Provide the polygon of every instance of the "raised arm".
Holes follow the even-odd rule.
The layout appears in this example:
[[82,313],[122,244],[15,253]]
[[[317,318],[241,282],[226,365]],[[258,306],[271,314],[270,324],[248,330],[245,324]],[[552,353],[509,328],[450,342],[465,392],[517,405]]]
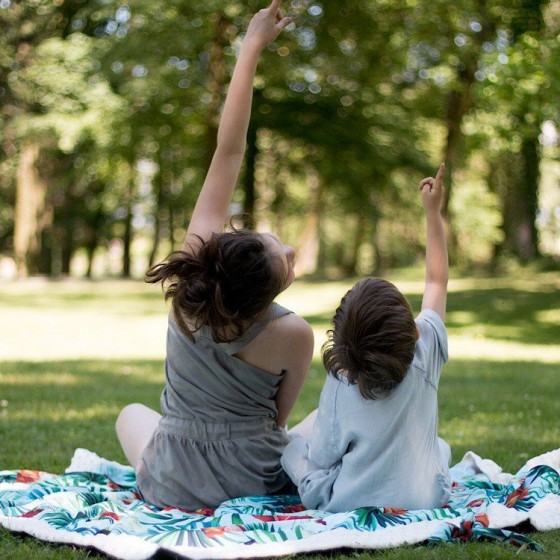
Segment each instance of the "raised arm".
[[446,166],[442,163],[435,178],[430,177],[422,180],[419,185],[423,204],[426,215],[427,240],[426,245],[426,269],[425,288],[422,303],[422,309],[432,309],[445,321],[448,275],[448,258],[445,228],[441,212],[444,193],[443,178]]
[[193,243],[197,243],[197,235],[204,240],[209,239],[214,232],[222,232],[226,222],[229,208],[242,163],[246,145],[246,137],[250,118],[253,92],[253,84],[258,60],[263,49],[272,42],[291,21],[280,12],[281,0],[273,0],[268,8],[260,10],[251,20],[237,60],[223,109],[217,136],[217,147],[197,201],[188,229],[183,249],[188,250]]

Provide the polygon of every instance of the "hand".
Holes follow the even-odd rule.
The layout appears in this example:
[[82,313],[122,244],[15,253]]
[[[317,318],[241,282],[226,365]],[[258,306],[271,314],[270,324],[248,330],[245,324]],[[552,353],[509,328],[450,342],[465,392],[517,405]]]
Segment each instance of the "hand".
[[437,174],[435,178],[429,177],[422,180],[419,184],[419,189],[421,192],[422,202],[427,214],[434,212],[440,213],[445,191],[443,184],[443,178],[445,170],[445,164],[441,163]]
[[281,0],[272,0],[271,4],[268,8],[262,9],[253,16],[247,30],[244,41],[254,46],[260,50],[262,50],[275,40],[285,27],[291,23],[292,19],[288,17],[284,17],[280,9]]

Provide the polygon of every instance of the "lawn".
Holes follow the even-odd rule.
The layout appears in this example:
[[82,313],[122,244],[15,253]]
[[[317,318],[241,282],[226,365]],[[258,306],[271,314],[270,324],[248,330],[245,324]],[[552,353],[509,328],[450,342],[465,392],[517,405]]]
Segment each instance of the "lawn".
[[[0,285],[0,469],[27,468],[61,473],[76,447],[86,447],[109,459],[125,462],[112,428],[117,414],[126,403],[137,401],[157,408],[162,385],[166,311],[159,289],[132,281],[54,281],[36,280]],[[470,449],[501,464],[506,471],[516,471],[528,458],[560,446],[560,280],[557,274],[524,272],[513,278],[461,278],[451,282],[447,322],[450,338],[450,363],[444,367],[440,389],[440,434],[452,445],[454,462]],[[316,332],[316,356],[305,386],[290,420],[295,423],[316,406],[324,375],[318,354],[333,311],[350,282],[297,282],[279,301],[307,318]],[[337,554],[335,559],[486,558],[560,558],[560,531],[532,535],[546,550],[543,556],[492,543],[397,549],[386,552]],[[51,547],[1,531],[0,536],[0,558],[21,560],[36,559],[104,558],[89,552],[78,551],[68,547]],[[409,296],[415,310],[419,309],[422,288],[420,271],[405,271],[389,277]]]

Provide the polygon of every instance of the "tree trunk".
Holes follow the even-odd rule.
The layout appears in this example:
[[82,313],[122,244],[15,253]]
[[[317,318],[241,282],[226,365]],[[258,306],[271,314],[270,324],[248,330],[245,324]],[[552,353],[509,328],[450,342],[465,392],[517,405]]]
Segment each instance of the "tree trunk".
[[305,225],[301,237],[300,244],[296,252],[297,257],[295,270],[297,275],[304,275],[316,273],[319,267],[322,197],[324,190],[324,185],[315,169],[310,169],[309,176],[310,193],[309,195],[310,203]]
[[347,276],[356,276],[358,273],[358,267],[360,251],[364,239],[366,222],[365,215],[359,211],[356,215],[356,226],[352,240],[352,245],[350,249],[350,254],[348,259],[344,265],[344,271]]
[[456,67],[457,77],[457,87],[450,92],[447,102],[446,111],[446,122],[447,132],[443,158],[446,168],[445,180],[446,194],[443,203],[442,213],[445,220],[447,229],[450,260],[454,260],[454,256],[456,252],[457,242],[453,228],[450,210],[450,204],[454,190],[454,172],[462,139],[462,123],[465,116],[475,103],[472,94],[472,87],[476,80],[475,76],[484,44],[492,38],[495,27],[491,20],[487,7],[487,0],[478,0],[478,17],[483,29],[472,38],[476,41],[472,50],[468,51],[464,59],[459,62]]
[[[540,148],[539,137],[541,129],[541,116],[538,111],[531,111],[527,97],[527,103],[519,105],[514,116],[518,130],[523,134],[520,153],[507,154],[502,161],[502,170],[494,175],[502,202],[504,241],[495,247],[493,265],[497,263],[497,258],[504,252],[525,263],[539,256],[538,232],[535,221],[538,209],[538,192],[540,176]],[[511,29],[514,42],[518,42],[525,33],[532,32],[541,37],[544,24],[542,9],[547,4],[547,0],[515,0],[511,7]],[[534,117],[531,126],[527,115]],[[535,104],[535,96],[531,96],[530,102]]]
[[16,197],[14,223],[14,254],[19,278],[38,272],[37,262],[40,257],[43,231],[52,224],[52,210],[48,207],[46,198],[47,192],[47,185],[40,175],[38,165],[40,153],[40,147],[35,144],[27,144],[22,147],[18,164],[16,179]]
[[244,188],[244,208],[243,227],[247,229],[255,229],[256,225],[255,214],[256,190],[255,185],[255,178],[256,160],[258,155],[257,136],[257,130],[255,125],[251,122],[248,130],[244,180],[243,184]]
[[92,242],[86,246],[87,256],[88,260],[88,264],[86,272],[86,277],[91,280],[93,271],[93,264],[95,256],[95,253],[97,249],[97,243]]
[[519,229],[517,237],[517,251],[519,256],[522,261],[526,262],[540,256],[538,240],[538,231],[536,225],[536,220],[538,208],[538,191],[540,179],[540,145],[538,137],[540,131],[538,126],[534,136],[524,138],[521,152],[523,160],[523,178],[520,185],[521,189],[520,195],[523,201],[522,207],[523,211],[523,217]]
[[223,52],[227,42],[227,30],[228,22],[222,12],[215,12],[212,17],[215,21],[215,28],[214,39],[210,48],[210,55],[208,71],[208,80],[206,88],[207,92],[211,95],[211,100],[208,108],[207,123],[207,139],[205,159],[207,169],[210,165],[216,146],[217,132],[219,123],[226,72]]
[[105,233],[106,217],[102,199],[102,194],[106,187],[106,183],[99,181],[94,181],[90,186],[91,191],[98,202],[97,206],[92,211],[91,217],[88,220],[87,236],[85,244],[88,258],[88,267],[86,273],[87,278],[92,278],[94,258],[96,251]]
[[64,229],[64,234],[61,240],[61,274],[69,276],[71,267],[71,261],[75,247],[74,246],[74,222],[69,220]]
[[122,275],[123,278],[129,278],[131,275],[131,247],[133,239],[133,229],[132,225],[134,196],[134,179],[131,173],[128,179],[126,202],[126,214],[124,224],[125,228],[123,236],[123,252]]
[[278,235],[281,240],[284,240],[285,236],[285,224],[286,212],[285,205],[287,197],[286,185],[288,178],[285,172],[280,172],[280,173],[276,182],[276,189],[274,201],[272,203],[271,208],[273,215],[273,231]]
[[[515,117],[523,134],[523,138],[519,155],[519,172],[515,177],[511,177],[509,192],[513,186],[515,192],[508,195],[504,207],[504,228],[506,236],[503,247],[520,260],[525,263],[539,256],[538,232],[535,221],[538,209],[538,192],[540,176],[540,148],[539,137],[542,125],[538,112],[533,114],[536,118],[532,126],[528,126],[526,116],[531,111],[527,108],[521,107],[520,113]],[[534,32],[541,38],[544,25],[542,9],[549,2],[546,0],[516,0],[512,7],[512,21],[511,25],[514,41],[518,41],[525,33]]]
[[521,153],[508,155],[505,161],[506,168],[505,173],[506,179],[502,182],[503,218],[504,241],[499,247],[495,254],[507,253],[525,263],[539,256],[538,235],[535,221],[538,205],[539,164],[540,160],[538,136],[523,138]]
[[372,220],[372,245],[374,256],[374,262],[372,270],[372,276],[381,276],[384,270],[384,264],[382,259],[382,255],[380,250],[378,238],[378,229],[379,219],[377,215],[375,215]]
[[159,247],[161,224],[161,215],[163,208],[164,201],[163,166],[161,155],[161,153],[158,161],[159,169],[156,179],[157,188],[156,195],[156,206],[154,212],[154,234],[152,248],[149,257],[149,267],[152,267],[155,261]]

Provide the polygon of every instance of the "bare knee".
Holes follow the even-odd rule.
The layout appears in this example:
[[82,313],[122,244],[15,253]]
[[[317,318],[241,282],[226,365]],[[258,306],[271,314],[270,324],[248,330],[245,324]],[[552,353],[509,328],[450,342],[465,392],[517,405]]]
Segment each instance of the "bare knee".
[[161,418],[160,414],[146,406],[138,403],[134,403],[126,406],[120,413],[116,421],[115,427],[118,439],[125,454],[130,464],[136,466],[138,460],[143,450],[148,443],[158,425]]
[[141,413],[142,409],[147,408],[143,405],[139,403],[133,403],[124,407],[119,414],[116,420],[115,425],[115,429],[119,438],[126,428],[131,418]]

